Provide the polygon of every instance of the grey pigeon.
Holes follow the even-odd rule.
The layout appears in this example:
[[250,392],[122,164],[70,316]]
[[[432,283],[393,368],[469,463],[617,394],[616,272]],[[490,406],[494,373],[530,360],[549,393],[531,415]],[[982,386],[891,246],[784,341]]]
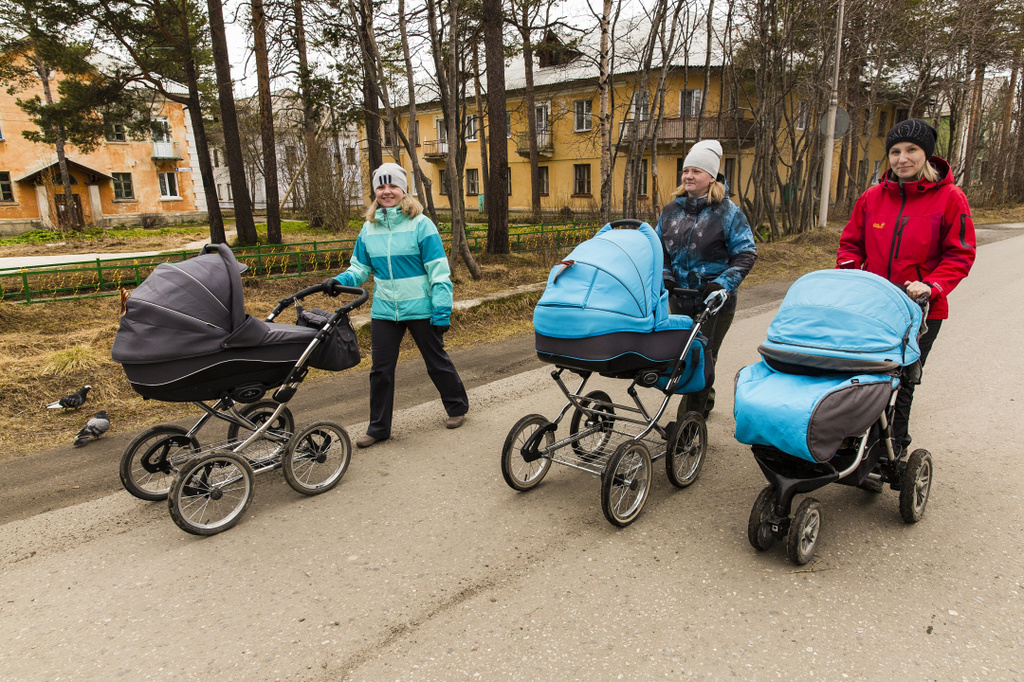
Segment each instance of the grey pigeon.
[[48,409],[58,409],[62,408],[69,409],[77,409],[85,402],[87,394],[91,387],[90,385],[85,385],[79,390],[64,397],[59,400],[47,405]]
[[90,418],[85,427],[80,430],[76,436],[74,443],[74,447],[81,447],[94,438],[98,438],[104,434],[110,427],[110,421],[106,412],[101,410],[92,418]]

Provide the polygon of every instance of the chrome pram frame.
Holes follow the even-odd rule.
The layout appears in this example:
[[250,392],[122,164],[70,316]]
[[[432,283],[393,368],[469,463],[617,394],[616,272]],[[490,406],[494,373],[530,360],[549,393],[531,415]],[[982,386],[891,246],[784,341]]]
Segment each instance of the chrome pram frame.
[[[134,439],[123,453],[118,471],[123,486],[134,496],[147,501],[167,501],[171,517],[182,530],[197,535],[213,535],[236,525],[247,509],[253,496],[253,478],[256,474],[281,468],[290,487],[305,495],[317,495],[335,487],[347,469],[351,451],[350,438],[343,427],[332,422],[316,422],[296,431],[295,420],[287,404],[307,374],[311,356],[339,324],[347,324],[348,314],[368,300],[368,292],[362,288],[342,287],[341,292],[356,297],[336,310],[318,330],[270,398],[242,403],[229,393],[212,402],[190,401],[204,413],[189,430],[169,423],[151,427]],[[321,283],[281,299],[265,321],[269,322],[307,296],[326,291]],[[198,433],[213,420],[227,421],[227,438],[200,446]]]
[[[686,488],[698,478],[707,449],[707,429],[703,414],[688,411],[679,421],[663,426],[660,422],[678,386],[691,348],[702,328],[726,304],[727,292],[717,291],[708,296],[672,367],[672,371],[664,387],[657,386],[663,372],[655,369],[636,371],[626,391],[633,404],[615,403],[603,389],[583,393],[594,372],[556,364],[550,375],[567,400],[554,419],[549,421],[541,414],[527,414],[512,427],[503,445],[501,465],[504,479],[512,489],[523,492],[537,487],[554,463],[601,477],[602,509],[607,520],[618,528],[628,526],[638,517],[646,501],[651,484],[653,462],[665,457],[667,478],[677,488]],[[660,405],[653,411],[643,404],[637,386],[657,389],[663,394]],[[556,440],[555,435],[563,421],[570,414],[568,435]],[[565,383],[566,371],[581,378],[574,390]]]

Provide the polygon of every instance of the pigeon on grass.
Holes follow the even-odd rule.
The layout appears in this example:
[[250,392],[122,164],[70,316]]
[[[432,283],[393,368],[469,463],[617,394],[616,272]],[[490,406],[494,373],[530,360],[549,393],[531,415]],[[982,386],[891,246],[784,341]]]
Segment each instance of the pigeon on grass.
[[85,385],[79,390],[61,398],[61,399],[47,405],[47,409],[77,409],[85,402],[87,394],[91,387],[90,385]]
[[92,439],[101,437],[110,427],[110,421],[106,412],[101,410],[94,417],[90,418],[85,427],[80,430],[76,436],[74,442],[74,447],[82,447]]

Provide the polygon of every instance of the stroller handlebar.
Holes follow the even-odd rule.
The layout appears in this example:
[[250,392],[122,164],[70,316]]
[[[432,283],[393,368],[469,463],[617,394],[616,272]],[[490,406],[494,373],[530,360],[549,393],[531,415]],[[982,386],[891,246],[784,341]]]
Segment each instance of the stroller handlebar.
[[[301,290],[289,296],[280,299],[277,305],[265,321],[270,322],[288,307],[312,294],[326,292],[322,284],[317,284]],[[360,287],[353,287],[343,286],[339,288],[341,293],[357,297],[336,310],[347,313],[365,303],[369,297],[368,291]]]

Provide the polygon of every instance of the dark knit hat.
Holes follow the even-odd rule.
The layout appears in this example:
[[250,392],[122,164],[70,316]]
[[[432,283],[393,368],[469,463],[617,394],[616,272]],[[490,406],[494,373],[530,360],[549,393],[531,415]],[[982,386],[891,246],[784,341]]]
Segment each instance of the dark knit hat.
[[931,157],[935,148],[937,137],[937,132],[931,125],[920,119],[912,118],[900,122],[893,126],[886,136],[886,154],[896,144],[902,142],[910,142],[918,146],[926,153],[927,157]]

